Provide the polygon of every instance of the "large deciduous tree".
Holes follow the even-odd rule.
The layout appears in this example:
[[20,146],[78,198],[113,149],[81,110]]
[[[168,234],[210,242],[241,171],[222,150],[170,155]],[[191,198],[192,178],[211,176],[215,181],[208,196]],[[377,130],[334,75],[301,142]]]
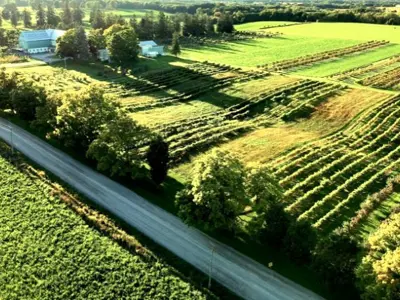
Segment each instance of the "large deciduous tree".
[[357,260],[357,256],[360,250],[357,241],[344,232],[336,231],[335,232],[320,240],[317,245],[315,250],[313,252],[313,269],[317,271],[328,285],[332,288],[336,289],[340,288],[344,288],[344,289],[353,287],[355,280],[355,276],[354,272],[358,262]]
[[367,246],[368,252],[356,270],[356,274],[358,285],[362,293],[363,299],[373,300],[374,299],[399,299],[400,291],[400,212],[394,212],[387,220],[383,222],[375,232],[368,237],[367,242]]
[[89,85],[88,87],[77,92],[67,92],[63,94],[63,104],[58,110],[58,114],[57,123],[53,132],[52,136],[56,137],[68,147],[87,150],[89,146],[98,136],[101,126],[110,122],[118,117],[118,104],[108,97],[104,95],[105,91],[103,87],[98,85]]
[[217,31],[220,33],[232,33],[234,30],[233,21],[231,16],[229,15],[231,14],[227,14],[223,13],[225,14],[221,14],[217,22]]
[[88,37],[88,39],[89,49],[92,54],[95,55],[97,54],[98,50],[105,49],[106,47],[106,41],[101,29],[92,29],[89,34]]
[[245,173],[245,168],[238,159],[225,152],[218,150],[213,150],[212,152],[197,162],[194,168],[191,183],[182,191],[177,196],[176,203],[179,209],[179,214],[182,219],[189,224],[201,224],[210,230],[233,230],[236,225],[238,215],[242,213],[244,209],[249,203],[246,194],[243,180]]
[[250,233],[262,243],[273,246],[280,246],[282,243],[290,224],[290,220],[281,203],[283,196],[283,191],[270,169],[263,165],[257,165],[249,168],[247,172],[246,183],[246,190],[248,196],[251,200],[254,216],[248,224],[248,229]]
[[57,40],[56,53],[63,57],[70,57],[77,58],[82,60],[86,60],[90,58],[89,50],[89,46],[87,38],[83,27],[78,27],[73,29],[68,30],[64,35]]
[[288,229],[287,233],[284,239],[284,247],[285,251],[292,259],[298,263],[303,264],[308,264],[311,260],[311,254],[315,247],[317,238],[316,231],[308,222],[304,221],[296,221],[292,222]]
[[45,103],[46,95],[43,88],[33,84],[35,83],[25,80],[20,80],[17,85],[10,93],[10,101],[12,109],[24,120],[31,121],[35,119],[37,107],[41,106]]
[[113,34],[110,39],[107,40],[107,48],[113,61],[121,64],[127,62],[136,60],[138,56],[138,44],[137,37],[133,30],[134,29],[126,29]]
[[94,158],[97,162],[97,168],[101,171],[107,172],[112,176],[125,176],[130,174],[132,178],[136,178],[143,174],[143,160],[140,154],[139,150],[151,137],[150,131],[146,128],[139,125],[127,115],[119,114],[116,118],[105,123],[101,127],[97,138],[91,143],[87,152],[87,157]]

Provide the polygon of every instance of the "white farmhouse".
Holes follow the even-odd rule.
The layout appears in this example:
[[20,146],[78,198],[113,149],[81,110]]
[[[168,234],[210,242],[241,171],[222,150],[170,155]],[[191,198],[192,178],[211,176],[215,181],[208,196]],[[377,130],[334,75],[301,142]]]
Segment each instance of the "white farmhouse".
[[156,57],[160,55],[164,55],[164,46],[159,46],[153,41],[141,41],[140,43],[139,41],[140,54],[143,56],[152,57]]
[[61,37],[66,32],[62,30],[50,29],[45,30],[23,31],[19,37],[19,46],[24,52],[32,54],[36,53],[40,53],[51,52],[55,50],[57,38]]

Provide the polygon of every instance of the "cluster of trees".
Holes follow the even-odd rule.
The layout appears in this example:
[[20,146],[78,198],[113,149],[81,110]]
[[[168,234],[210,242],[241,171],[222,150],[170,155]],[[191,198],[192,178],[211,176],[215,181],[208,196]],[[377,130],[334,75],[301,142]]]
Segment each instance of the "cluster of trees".
[[354,269],[357,265],[357,255],[360,250],[356,241],[343,231],[337,231],[325,237],[321,237],[309,223],[295,220],[284,210],[282,189],[268,168],[262,165],[258,165],[247,168],[236,158],[225,152],[215,150],[197,162],[194,168],[191,181],[176,197],[176,204],[181,218],[190,225],[200,225],[208,230],[231,231],[240,230],[240,217],[246,214],[251,214],[251,221],[247,222],[245,230],[255,239],[262,244],[283,249],[292,260],[300,264],[311,265],[332,288],[347,288],[353,286],[355,281]]
[[217,32],[222,33],[231,33],[233,30],[233,18],[228,14],[217,13],[211,17],[200,11],[195,14],[181,14],[172,16],[168,16],[162,11],[156,15],[152,12],[147,12],[143,17],[139,19],[134,15],[128,20],[113,14],[107,14],[100,9],[96,8],[91,11],[90,20],[92,28],[105,30],[114,24],[118,24],[124,26],[129,26],[133,28],[139,39],[144,40],[150,40],[154,39],[163,40],[170,40],[175,32],[185,36],[193,35],[194,36],[203,36],[213,34]]
[[393,212],[391,216],[384,222],[380,226],[377,231],[368,238],[367,243],[368,253],[363,259],[356,271],[359,285],[363,291],[363,295],[365,299],[399,299],[400,295],[400,210]]
[[72,2],[72,5],[69,4],[69,0],[65,0],[62,6],[62,10],[60,16],[56,13],[54,5],[52,2],[39,2],[33,6],[33,11],[26,9],[19,11],[15,3],[10,3],[5,5],[1,15],[4,20],[9,20],[14,27],[18,26],[22,21],[24,27],[31,28],[33,27],[38,28],[45,28],[50,27],[64,29],[68,29],[78,25],[83,25],[84,12],[80,7],[78,2]]
[[13,47],[14,46],[18,43],[19,36],[20,34],[19,30],[15,29],[8,29],[0,28],[0,50],[4,49],[8,49]]
[[44,89],[33,82],[14,73],[10,74],[3,69],[0,73],[0,109],[7,109],[11,110],[22,119],[29,122],[33,127],[48,133],[49,138],[57,139],[64,146],[74,150],[78,153],[85,153],[88,158],[95,161],[99,170],[111,176],[121,176],[136,179],[147,176],[146,164],[150,166],[152,179],[157,185],[161,184],[167,176],[168,166],[168,145],[158,136],[145,127],[140,125],[132,119],[128,115],[114,99],[106,95],[104,87],[97,85],[90,85],[83,89],[74,92],[48,93]]
[[68,30],[64,35],[57,40],[56,53],[63,57],[71,57],[82,60],[88,60],[93,56],[97,55],[98,50],[103,49],[107,49],[113,61],[119,64],[123,64],[126,62],[131,62],[137,59],[138,53],[138,38],[133,28],[129,26],[115,24],[105,30],[99,29],[92,29],[87,37],[83,27],[79,27]]

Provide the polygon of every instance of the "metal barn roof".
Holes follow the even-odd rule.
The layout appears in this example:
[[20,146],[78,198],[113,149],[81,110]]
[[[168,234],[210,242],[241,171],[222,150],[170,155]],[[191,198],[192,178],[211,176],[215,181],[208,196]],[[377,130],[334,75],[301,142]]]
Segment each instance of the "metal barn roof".
[[32,41],[51,40],[55,40],[66,32],[62,30],[48,29],[47,30],[43,30],[25,31],[21,32],[21,38],[28,42]]
[[140,41],[139,44],[140,47],[153,46],[157,46],[157,44],[152,40],[148,40],[150,41]]

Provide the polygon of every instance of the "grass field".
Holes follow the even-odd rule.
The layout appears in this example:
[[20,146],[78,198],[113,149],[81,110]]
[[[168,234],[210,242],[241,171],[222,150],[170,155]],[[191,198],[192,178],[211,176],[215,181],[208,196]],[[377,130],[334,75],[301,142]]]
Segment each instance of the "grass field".
[[357,44],[357,39],[352,40],[323,38],[319,37],[301,37],[297,36],[283,35],[284,36],[274,38],[260,39],[204,46],[200,48],[188,48],[184,49],[181,56],[182,58],[197,61],[209,61],[241,67],[252,67],[281,60],[295,58],[299,56],[313,54],[320,52],[353,45]]
[[294,72],[294,74],[309,76],[323,77],[328,76],[346,71],[353,68],[359,67],[373,63],[387,58],[400,53],[400,44],[394,44],[380,48],[356,55],[353,56],[336,59],[328,63],[316,64],[308,68],[303,68],[299,70]]
[[[288,36],[294,36],[330,39],[343,39],[364,41],[373,40],[387,40],[393,43],[400,43],[400,26],[399,26],[353,23],[311,23],[300,26],[292,26],[279,28],[279,31]],[[270,31],[274,31],[273,27]]]

